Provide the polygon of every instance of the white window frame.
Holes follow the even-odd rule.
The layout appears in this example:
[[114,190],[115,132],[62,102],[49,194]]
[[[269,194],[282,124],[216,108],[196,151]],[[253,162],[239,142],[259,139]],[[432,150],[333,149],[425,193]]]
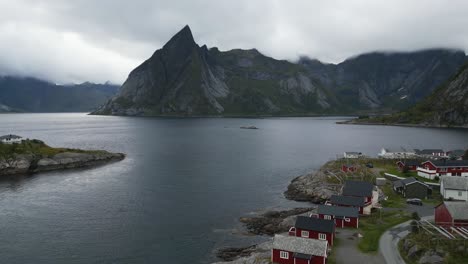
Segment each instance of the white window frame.
[[289,259],[289,252],[284,251],[280,251],[280,258],[283,259]]
[[301,233],[301,237],[305,238],[309,238],[309,231],[306,231],[302,230]]
[[329,220],[333,219],[332,218],[331,215],[324,215],[324,219]]
[[319,233],[318,238],[319,236],[319,240],[326,240],[327,239],[326,234],[322,233]]
[[351,221],[350,218],[344,218],[345,222],[350,222]]

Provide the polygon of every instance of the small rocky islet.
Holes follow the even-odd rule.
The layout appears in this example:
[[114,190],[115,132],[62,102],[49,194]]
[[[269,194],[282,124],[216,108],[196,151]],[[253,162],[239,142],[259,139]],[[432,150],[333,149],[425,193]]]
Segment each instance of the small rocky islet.
[[0,176],[10,176],[30,174],[48,171],[71,169],[89,167],[100,165],[111,162],[123,160],[126,154],[120,153],[113,153],[102,150],[87,150],[64,148],[54,148],[47,145],[42,140],[32,139],[26,139],[19,142],[10,144],[0,143]]

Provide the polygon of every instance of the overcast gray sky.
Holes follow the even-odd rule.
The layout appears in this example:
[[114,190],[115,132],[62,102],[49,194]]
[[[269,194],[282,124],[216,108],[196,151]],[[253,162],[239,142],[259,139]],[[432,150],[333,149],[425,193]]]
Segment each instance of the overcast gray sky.
[[468,1],[446,0],[370,0],[366,1],[334,0],[313,1],[309,0],[131,0],[0,0],[0,75],[22,75],[38,77],[59,83],[81,82],[85,81],[122,83],[130,71],[163,45],[170,37],[187,24],[191,27],[195,39],[199,45],[216,46],[223,50],[238,48],[256,48],[266,55],[279,59],[297,60],[298,56],[305,55],[326,62],[339,62],[353,55],[378,50],[391,50],[408,51],[436,47],[468,49]]

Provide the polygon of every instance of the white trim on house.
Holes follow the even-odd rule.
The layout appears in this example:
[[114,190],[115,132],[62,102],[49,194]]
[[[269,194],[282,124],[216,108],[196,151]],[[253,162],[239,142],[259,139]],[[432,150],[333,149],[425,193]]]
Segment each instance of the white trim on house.
[[324,219],[329,220],[333,219],[332,218],[332,216],[330,215],[324,215]]
[[319,236],[319,240],[326,240],[327,238],[325,233],[319,233],[318,238]]
[[309,238],[309,231],[302,230],[301,233],[301,237],[308,238]]
[[280,251],[280,258],[283,259],[289,259],[289,252],[285,251]]

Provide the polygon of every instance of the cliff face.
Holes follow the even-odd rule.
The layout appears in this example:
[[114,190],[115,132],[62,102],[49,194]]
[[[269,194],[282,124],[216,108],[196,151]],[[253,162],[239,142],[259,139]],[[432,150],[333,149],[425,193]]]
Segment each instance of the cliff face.
[[429,96],[415,106],[406,111],[400,112],[390,116],[384,117],[377,117],[360,121],[364,122],[390,124],[410,124],[437,127],[464,127],[468,128],[468,64],[461,68],[458,73],[438,88]]
[[451,126],[468,127],[468,65],[465,65],[452,79],[438,89],[426,100],[409,111],[400,114],[400,120],[404,122],[421,123],[433,126]]
[[158,50],[147,60],[131,72],[117,95],[93,113],[95,114],[130,115],[283,115],[355,113],[359,111],[400,109],[421,99],[452,74],[466,60],[463,52],[447,50],[433,50],[414,53],[376,53],[359,56],[336,65],[303,58],[297,63],[273,59],[263,55],[256,50],[232,50],[223,52],[215,48],[200,47],[195,43],[190,28],[186,26],[172,38],[162,49]]

